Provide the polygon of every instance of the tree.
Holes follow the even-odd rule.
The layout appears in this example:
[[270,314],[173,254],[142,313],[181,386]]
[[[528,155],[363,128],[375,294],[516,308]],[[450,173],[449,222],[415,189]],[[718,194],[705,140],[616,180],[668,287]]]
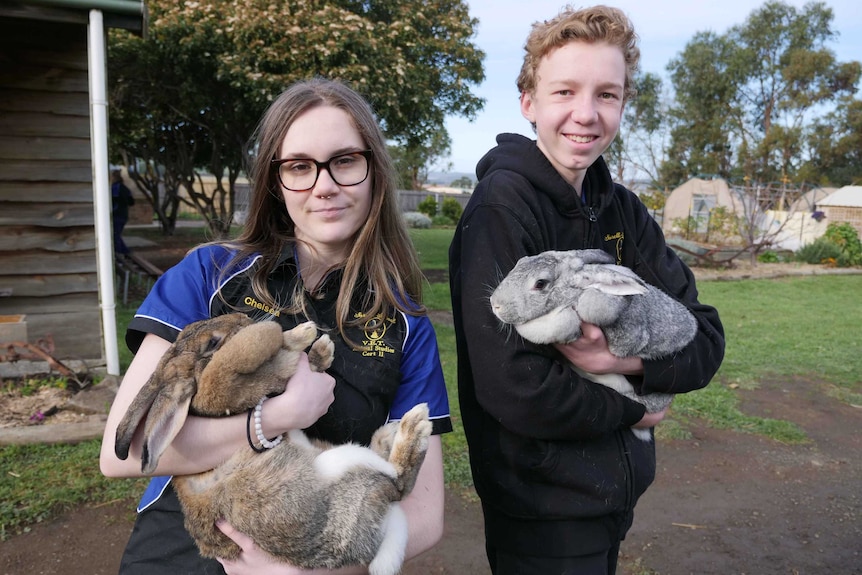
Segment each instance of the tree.
[[[442,121],[449,113],[473,118],[485,103],[470,92],[470,87],[485,79],[481,64],[484,54],[471,43],[477,21],[469,17],[467,6],[457,0],[356,2],[352,0],[279,2],[202,0],[192,3],[152,0],[148,4],[151,16],[150,34],[146,39],[112,31],[110,46],[111,118],[112,142],[116,157],[124,155],[133,173],[153,174],[141,179],[160,218],[171,214],[160,206],[179,202],[154,195],[161,188],[168,198],[182,185],[189,202],[204,215],[214,232],[223,236],[231,222],[236,180],[244,164],[244,150],[258,119],[270,101],[290,83],[317,75],[345,80],[371,101],[388,137],[413,153],[432,146],[441,131],[449,141]],[[203,193],[199,173],[203,168],[218,178],[214,194]],[[138,165],[153,166],[139,172],[133,168]]]
[[669,67],[678,100],[672,111],[673,130],[670,150],[663,171],[668,179],[678,181],[700,173],[717,174],[725,178],[748,178],[753,181],[774,181],[784,178],[800,183],[800,169],[805,159],[805,134],[812,117],[854,93],[860,77],[859,62],[840,63],[825,45],[836,36],[831,27],[833,12],[824,2],[810,2],[800,9],[778,1],[770,1],[752,13],[744,24],[731,28],[726,34],[698,33]]
[[637,96],[627,103],[620,132],[610,151],[609,160],[612,164],[617,166],[617,181],[626,182],[627,167],[632,167],[635,174],[644,175],[649,179],[651,187],[662,189],[666,187],[662,180],[660,169],[666,158],[669,134],[666,120],[669,97],[664,92],[662,79],[656,73],[637,74],[634,81],[637,88]]
[[413,190],[421,190],[427,182],[429,167],[438,163],[443,158],[448,157],[451,151],[451,140],[446,129],[441,125],[437,130],[429,135],[429,140],[423,144],[416,144],[412,146],[405,144],[397,144],[388,146],[400,178],[402,186]]
[[668,65],[677,100],[670,111],[671,134],[667,160],[661,164],[660,179],[676,186],[695,175],[705,174],[729,177],[731,170],[731,130],[730,115],[736,108],[736,86],[739,82],[737,74],[731,64],[736,49],[729,40],[710,32],[700,32],[687,44],[682,53]]
[[862,100],[847,97],[834,111],[812,125],[807,132],[806,138],[808,158],[800,171],[800,176],[806,180],[824,185],[852,184],[857,185],[862,182]]

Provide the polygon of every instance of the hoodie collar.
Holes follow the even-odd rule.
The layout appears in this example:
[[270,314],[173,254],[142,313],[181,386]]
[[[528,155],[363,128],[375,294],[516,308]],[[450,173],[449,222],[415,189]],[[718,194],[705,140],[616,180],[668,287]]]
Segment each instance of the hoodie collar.
[[504,170],[515,172],[526,178],[537,191],[549,197],[562,215],[571,216],[579,213],[586,217],[587,213],[584,204],[593,208],[593,212],[600,212],[612,201],[613,182],[606,164],[601,156],[587,170],[583,185],[583,200],[571,184],[563,178],[537,146],[536,141],[519,134],[504,133],[497,136],[497,146],[489,151],[477,164],[477,176],[480,180],[495,171]]

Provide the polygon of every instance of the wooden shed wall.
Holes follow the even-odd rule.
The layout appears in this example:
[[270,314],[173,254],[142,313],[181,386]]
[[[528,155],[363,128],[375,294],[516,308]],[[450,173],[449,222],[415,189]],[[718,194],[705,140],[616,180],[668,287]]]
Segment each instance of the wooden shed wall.
[[0,17],[0,315],[26,314],[28,339],[32,342],[51,334],[55,345],[55,356],[61,359],[103,359],[98,287],[91,158],[87,48],[87,27],[83,25]]

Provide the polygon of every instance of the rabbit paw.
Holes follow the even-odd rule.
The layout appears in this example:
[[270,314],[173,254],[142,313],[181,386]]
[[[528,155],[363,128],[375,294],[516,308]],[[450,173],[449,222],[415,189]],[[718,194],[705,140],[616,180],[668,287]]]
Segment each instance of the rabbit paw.
[[432,430],[432,425],[429,419],[429,412],[427,404],[423,403],[414,407],[403,416],[399,423],[393,442],[389,459],[398,472],[399,489],[405,494],[412,490],[414,484],[428,447],[428,439]]
[[283,347],[288,350],[293,351],[301,351],[307,348],[314,340],[317,335],[317,325],[313,322],[309,321],[300,324],[292,329],[283,332]]
[[388,461],[393,445],[395,436],[399,426],[399,422],[395,421],[386,424],[377,429],[372,437],[370,444],[370,448],[376,453]]
[[309,362],[313,371],[322,372],[330,367],[334,358],[334,344],[331,340],[328,335],[324,334],[312,344],[308,354]]

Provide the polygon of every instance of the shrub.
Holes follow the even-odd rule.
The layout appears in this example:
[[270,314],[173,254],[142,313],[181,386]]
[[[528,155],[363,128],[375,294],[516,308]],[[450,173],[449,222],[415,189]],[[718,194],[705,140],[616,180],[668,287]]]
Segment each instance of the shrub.
[[432,218],[432,224],[437,227],[448,227],[453,226],[457,223],[451,220],[448,216],[443,215],[439,215]]
[[780,261],[779,255],[772,251],[765,251],[757,256],[758,262],[765,263],[776,263]]
[[425,214],[418,212],[405,212],[403,215],[404,220],[409,228],[427,229],[431,227],[432,223],[431,219]]
[[825,233],[823,237],[837,246],[841,251],[841,257],[837,259],[840,267],[862,265],[862,243],[856,230],[853,226],[846,222],[840,223],[833,222],[828,225]]
[[441,214],[456,223],[460,219],[463,209],[458,201],[453,198],[445,198],[441,204]]
[[832,262],[837,262],[841,255],[841,248],[824,237],[820,237],[813,242],[802,247],[796,254],[797,259],[809,264],[822,264]]
[[426,215],[430,218],[433,218],[437,213],[437,203],[434,197],[429,195],[417,205],[417,211],[422,213]]

